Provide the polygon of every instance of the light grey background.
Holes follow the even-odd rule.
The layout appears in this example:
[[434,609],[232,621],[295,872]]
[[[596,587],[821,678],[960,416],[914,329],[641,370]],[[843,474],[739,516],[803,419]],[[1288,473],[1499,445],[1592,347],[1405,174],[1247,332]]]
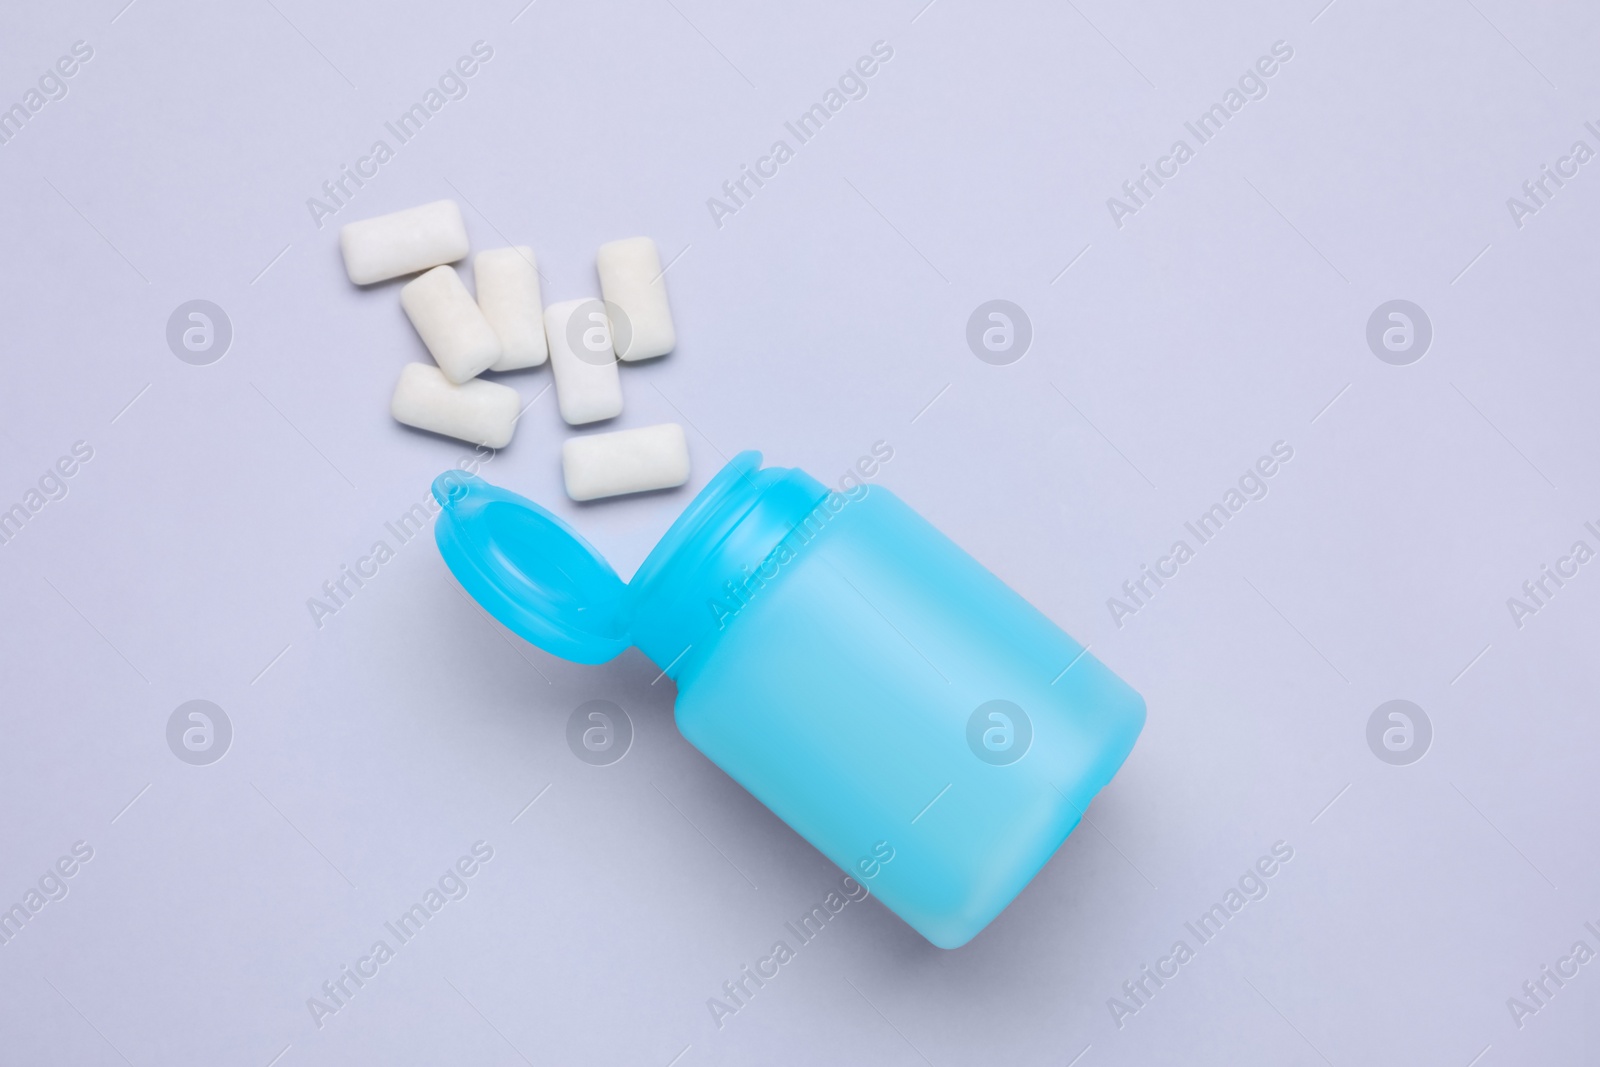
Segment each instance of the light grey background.
[[[1590,563],[1519,630],[1505,602],[1600,520],[1594,287],[1600,162],[1591,162],[1519,229],[1505,202],[1600,123],[1599,15],[1592,5],[1472,0],[1195,4],[888,2],[764,6],[685,0],[318,4],[305,0],[78,0],[3,16],[0,103],[11,104],[77,39],[95,56],[0,152],[6,370],[0,392],[0,503],[9,508],[79,439],[95,456],[1,553],[0,903],[11,904],[80,839],[95,855],[0,953],[0,1061],[19,1064],[673,1063],[1074,1064],[1580,1064],[1600,1055],[1600,963],[1590,963],[1519,1029],[1505,1002],[1600,923],[1594,658],[1600,564]],[[881,439],[895,449],[880,478],[1146,695],[1150,721],[1126,767],[1042,874],[986,932],[956,952],[935,950],[876,902],[852,906],[719,1030],[705,1004],[838,882],[836,870],[676,735],[670,684],[636,652],[602,668],[563,664],[500,631],[462,598],[427,537],[411,543],[319,630],[305,605],[470,448],[391,423],[386,400],[400,365],[425,357],[389,284],[356,291],[337,258],[337,224],[443,197],[460,201],[475,248],[532,244],[552,301],[595,294],[594,251],[602,241],[645,232],[662,246],[681,344],[666,360],[623,368],[627,427],[675,419],[689,429],[695,476],[682,491],[575,507],[563,498],[557,456],[567,432],[545,393],[483,474],[566,515],[627,574],[724,458],[747,447],[831,481]],[[319,1029],[306,1005],[479,839],[495,850],[469,888]],[[1295,457],[1143,610],[1115,626],[1106,603],[1280,439]],[[1280,839],[1295,851],[1271,885],[1119,1030],[1107,1004]],[[1295,54],[1226,128],[1119,230],[1106,204],[1278,40]],[[305,204],[480,39],[494,58],[320,230]],[[706,204],[880,39],[894,57],[743,209],[717,227]],[[592,698],[624,706],[636,736],[620,763],[591,767],[566,748],[567,715]],[[1427,310],[1435,340],[1419,363],[1391,367],[1366,348],[1368,314],[1399,297]],[[166,348],[167,315],[192,298],[224,307],[235,335],[223,360],[192,367]],[[967,315],[991,298],[1023,306],[1035,333],[1023,360],[994,367],[967,350]],[[1366,747],[1367,717],[1391,698],[1423,707],[1435,734],[1421,762],[1391,767]],[[224,759],[192,767],[167,748],[167,718],[188,699],[216,701],[234,727]],[[543,369],[504,377],[531,401],[549,381]]]

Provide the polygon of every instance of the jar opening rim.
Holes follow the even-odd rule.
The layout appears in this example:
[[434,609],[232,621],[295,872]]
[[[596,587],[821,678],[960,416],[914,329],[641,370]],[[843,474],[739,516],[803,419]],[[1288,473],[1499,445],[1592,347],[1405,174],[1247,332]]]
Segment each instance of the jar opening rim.
[[[628,584],[635,593],[644,591],[666,571],[684,546],[702,538],[707,528],[716,518],[729,510],[730,504],[744,497],[744,508],[737,509],[742,513],[757,504],[763,484],[755,477],[761,473],[762,452],[747,450],[736,455],[700,491],[673,523],[645,558]],[[730,517],[736,522],[742,515]]]

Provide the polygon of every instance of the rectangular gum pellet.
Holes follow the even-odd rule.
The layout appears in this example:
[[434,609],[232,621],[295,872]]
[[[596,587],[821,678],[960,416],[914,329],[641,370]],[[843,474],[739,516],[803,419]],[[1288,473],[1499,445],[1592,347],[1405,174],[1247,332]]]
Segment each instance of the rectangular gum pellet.
[[438,368],[424,363],[412,363],[403,368],[391,400],[391,414],[397,421],[410,426],[496,449],[505,447],[511,440],[520,410],[520,398],[515,389],[493,382],[475,379],[459,385],[449,381]]
[[441,200],[397,212],[348,224],[340,229],[340,244],[348,276],[356,285],[366,285],[463,259],[469,251],[468,238],[459,208],[452,200]]
[[430,270],[405,285],[400,294],[402,307],[446,377],[456,385],[465,382],[491,367],[501,356],[500,339],[452,266],[444,265]]
[[562,446],[562,465],[567,494],[576,502],[619,495],[681,486],[689,479],[690,463],[684,431],[678,424],[668,423],[634,429],[569,438]]
[[619,375],[603,304],[597,299],[590,298],[562,302],[548,306],[544,314],[549,355],[560,411],[564,420],[571,425],[580,425],[614,417],[621,413],[623,406]]
[[[597,267],[603,296],[608,308],[617,319],[613,324],[613,333],[618,357],[629,362],[666,355],[675,345],[675,334],[658,250],[654,241],[647,237],[634,237],[610,242],[601,246],[597,254]],[[622,314],[616,317],[614,309],[620,309]]]
[[547,360],[547,349],[538,272],[532,249],[526,245],[479,252],[473,260],[478,305],[500,340],[502,355],[489,369],[507,371],[539,366]]

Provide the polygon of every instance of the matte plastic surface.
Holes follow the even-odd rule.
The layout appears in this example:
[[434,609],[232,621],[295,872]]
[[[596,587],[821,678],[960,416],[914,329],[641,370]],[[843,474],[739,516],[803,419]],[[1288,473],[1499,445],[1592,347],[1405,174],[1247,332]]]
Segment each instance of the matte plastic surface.
[[971,939],[1011,901],[1051,857],[1128,755],[1145,719],[1144,700],[1066,634],[886,489],[876,486],[845,496],[825,489],[801,471],[758,470],[759,455],[744,452],[707,486],[663,539],[626,591],[595,551],[545,509],[473,477],[446,473],[434,485],[443,510],[436,527],[441,552],[468,592],[508,626],[556,655],[597,663],[635,642],[679,682],[676,721],[683,736],[936,946],[953,949]]

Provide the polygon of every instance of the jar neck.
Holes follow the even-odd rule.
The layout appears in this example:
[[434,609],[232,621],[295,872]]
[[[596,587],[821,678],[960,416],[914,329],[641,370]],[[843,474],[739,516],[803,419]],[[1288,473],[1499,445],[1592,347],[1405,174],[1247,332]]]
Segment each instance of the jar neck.
[[740,453],[706,486],[647,557],[628,586],[632,641],[674,680],[705,659],[753,598],[760,597],[798,550],[819,532],[831,513],[826,506],[830,491],[803,471],[786,468],[761,469],[759,452]]

